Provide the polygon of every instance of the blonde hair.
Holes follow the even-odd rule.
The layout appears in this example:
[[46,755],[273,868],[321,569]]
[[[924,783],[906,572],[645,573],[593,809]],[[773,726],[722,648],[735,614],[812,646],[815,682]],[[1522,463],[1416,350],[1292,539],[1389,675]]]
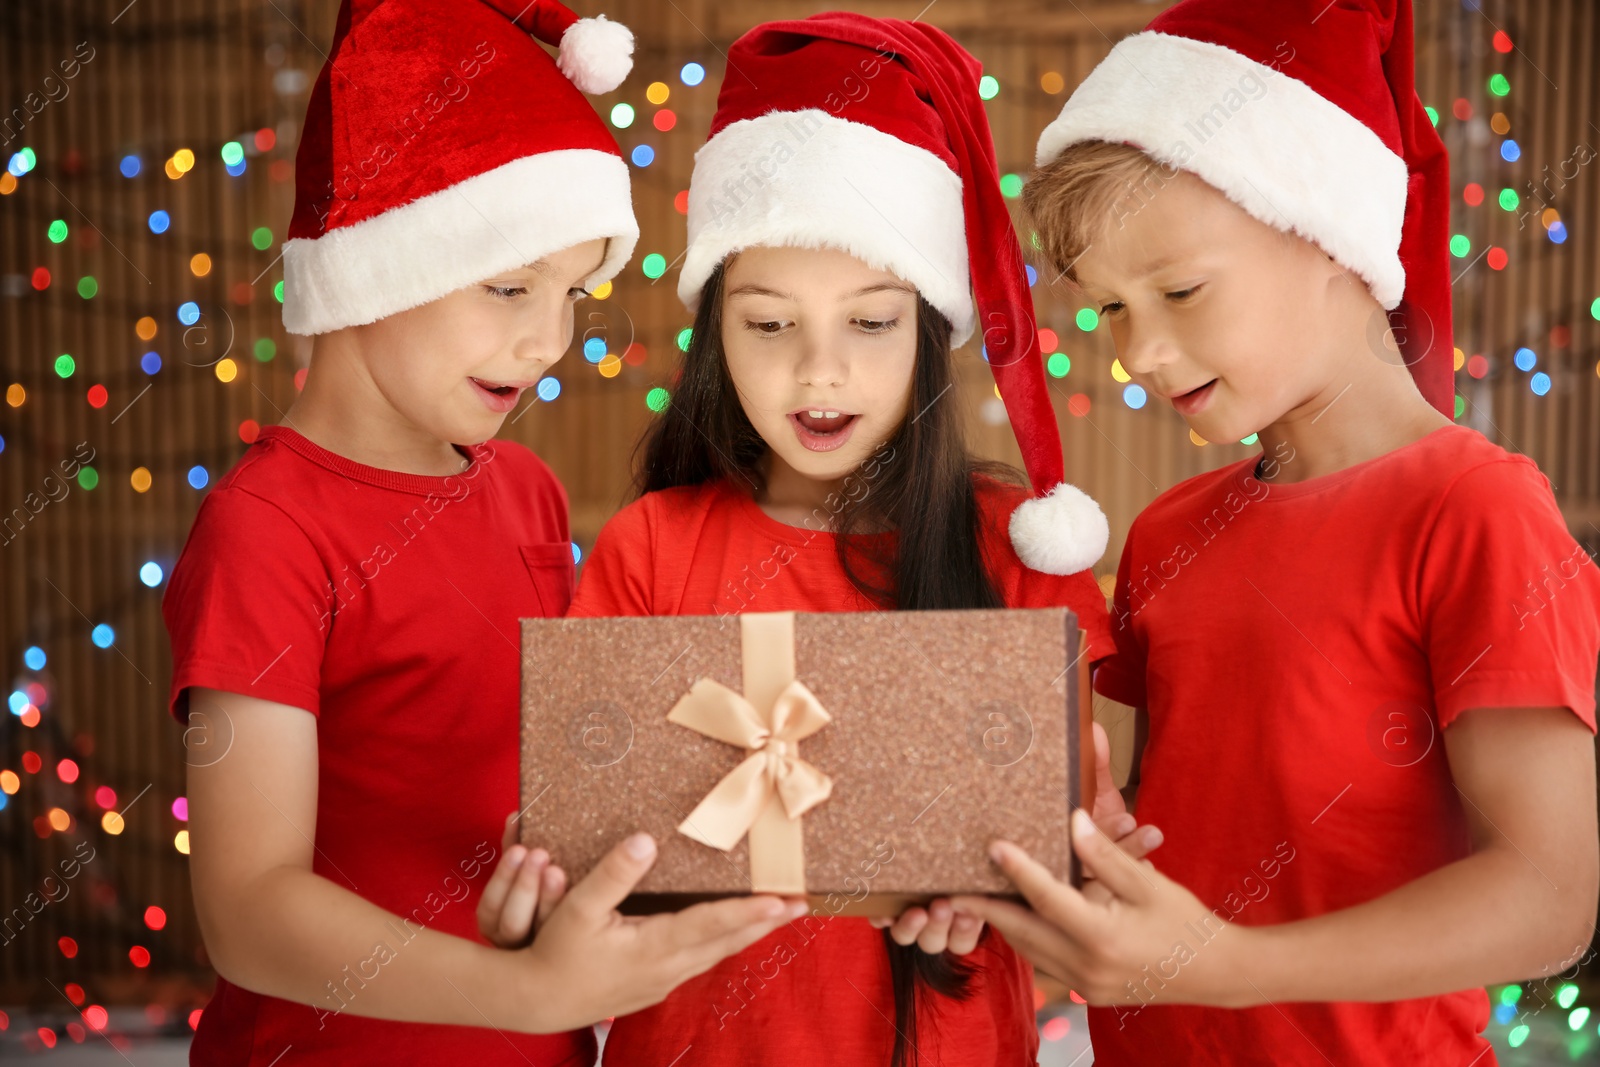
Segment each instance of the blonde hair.
[[1135,147],[1093,139],[1071,145],[1055,159],[1037,170],[1024,187],[1023,207],[1036,235],[1035,244],[1057,270],[1075,284],[1074,264],[1105,231],[1133,213],[1178,173],[1177,169],[1157,161]]

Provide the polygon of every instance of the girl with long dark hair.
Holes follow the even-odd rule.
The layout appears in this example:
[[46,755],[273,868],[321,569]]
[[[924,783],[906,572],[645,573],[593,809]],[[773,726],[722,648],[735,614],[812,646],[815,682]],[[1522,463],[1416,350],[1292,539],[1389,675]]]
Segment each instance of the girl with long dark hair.
[[[689,197],[689,240],[679,292],[697,315],[671,399],[640,445],[636,499],[605,526],[585,566],[572,615],[737,615],[746,611],[839,611],[1071,606],[1088,632],[1091,660],[1111,650],[1105,599],[1088,568],[1105,548],[1104,518],[1090,499],[1061,481],[1060,443],[1045,387],[1020,252],[1000,195],[974,60],[942,33],[921,24],[834,14],[758,27],[733,45],[710,141],[698,155]],[[1032,1064],[1037,1050],[1031,971],[998,934],[955,918],[946,901],[908,911],[881,933],[866,919],[833,917],[792,924],[681,987],[659,1006],[615,1020],[604,1051],[607,1064],[676,1063]],[[987,352],[1023,447],[1036,499],[1002,468],[973,460],[963,442],[951,347],[975,333],[974,288]]]

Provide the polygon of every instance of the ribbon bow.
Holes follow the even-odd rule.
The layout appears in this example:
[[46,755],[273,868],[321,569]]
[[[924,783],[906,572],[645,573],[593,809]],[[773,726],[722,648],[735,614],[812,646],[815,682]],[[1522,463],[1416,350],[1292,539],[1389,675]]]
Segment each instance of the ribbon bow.
[[794,676],[793,613],[749,614],[741,617],[745,695],[711,679],[701,677],[668,713],[668,720],[725,743],[750,751],[750,755],[716,784],[677,829],[687,837],[726,852],[749,833],[751,878],[755,892],[804,893],[804,864],[800,817],[831,796],[832,779],[798,756],[798,744],[830,723],[831,717],[813,693]]
[[719,781],[679,828],[684,835],[725,852],[735,846],[754,825],[764,805],[776,794],[788,819],[797,819],[831,795],[832,779],[798,756],[798,743],[827,725],[832,720],[811,691],[798,680],[791,681],[781,692],[765,717],[742,695],[713,680],[702,677],[674,707],[667,719],[717,740],[749,750],[753,753]]

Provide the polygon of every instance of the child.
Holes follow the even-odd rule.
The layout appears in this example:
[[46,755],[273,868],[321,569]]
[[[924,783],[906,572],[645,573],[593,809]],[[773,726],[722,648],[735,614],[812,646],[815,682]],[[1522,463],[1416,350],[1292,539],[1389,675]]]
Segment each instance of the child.
[[[187,724],[194,902],[219,982],[193,1042],[194,1063],[592,1063],[595,1019],[649,1005],[683,979],[772,930],[793,912],[772,896],[640,923],[612,910],[649,866],[653,844],[639,835],[620,846],[552,912],[531,949],[502,952],[476,939],[474,911],[507,811],[517,808],[519,616],[563,614],[570,599],[573,569],[564,491],[545,465],[524,447],[489,442],[518,400],[562,354],[572,335],[572,302],[621,268],[637,239],[625,163],[587,101],[508,15],[480,3],[350,2],[342,9],[329,61],[314,88],[297,162],[297,206],[286,249],[285,327],[315,337],[310,377],[281,426],[269,428],[204,501],[163,603],[173,648],[172,711]],[[611,89],[629,67],[630,33],[541,1],[521,21],[561,44],[561,67],[588,91]],[[519,854],[537,897],[544,858]]]
[[[696,313],[689,350],[669,407],[648,432],[637,500],[606,524],[586,565],[573,615],[737,615],[746,611],[833,611],[1070,605],[1088,631],[1091,660],[1109,652],[1103,597],[1087,569],[1105,549],[1106,524],[1094,502],[1063,481],[1059,436],[1047,393],[1021,257],[1001,195],[973,57],[928,25],[835,13],[757,27],[732,44],[709,143],[698,153],[689,196],[689,243],[678,293]],[[1032,1063],[1037,1046],[1030,971],[998,936],[980,937],[980,923],[955,923],[946,901],[907,912],[893,930],[894,950],[867,920],[829,917],[813,940],[786,929],[688,983],[656,1009],[616,1019],[604,1050],[608,1064],[681,1059],[679,1063]],[[1032,501],[966,454],[954,403],[951,349],[975,331],[971,278],[992,365],[1039,497]]]
[[1137,812],[1168,834],[1157,864],[1120,862],[1092,827],[1076,827],[1078,849],[1101,881],[1087,900],[1010,846],[997,844],[997,858],[1038,910],[962,898],[957,910],[986,919],[1099,1007],[1090,1011],[1096,1064],[1492,1064],[1485,985],[1563,970],[1589,946],[1597,894],[1594,684],[1600,641],[1600,575],[1569,533],[1535,464],[1452,422],[1446,156],[1413,90],[1410,4],[1185,0],[1113,50],[1044,133],[1026,199],[1046,254],[1104,309],[1123,367],[1208,441],[1260,438],[1263,455],[1187,480],[1159,497],[1134,523],[1121,561],[1113,614],[1118,654],[1096,674],[1099,692],[1148,712],[1148,743],[1138,764]]

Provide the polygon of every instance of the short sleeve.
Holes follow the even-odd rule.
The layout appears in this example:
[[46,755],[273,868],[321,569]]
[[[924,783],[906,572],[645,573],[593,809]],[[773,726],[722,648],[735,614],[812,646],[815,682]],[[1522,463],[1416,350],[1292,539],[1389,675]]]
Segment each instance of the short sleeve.
[[622,509],[603,526],[586,561],[582,564],[577,591],[566,617],[600,617],[643,616],[653,614],[654,550],[652,528],[645,498]]
[[1093,688],[1107,698],[1132,707],[1146,707],[1146,653],[1133,628],[1133,612],[1130,606],[1130,576],[1136,571],[1135,556],[1139,524],[1136,520],[1129,532],[1120,560],[1108,625],[1115,650],[1114,654],[1099,665],[1094,674]]
[[169,582],[162,609],[172,645],[173,669],[169,708],[180,721],[188,721],[188,688],[201,687],[254,697],[319,713],[320,678],[325,647],[333,616],[332,584],[324,561],[299,526],[273,503],[238,488],[220,488],[205,499]]
[[1112,655],[1115,649],[1110,630],[1104,594],[1091,571],[1086,570],[1063,576],[1024,570],[1017,584],[1016,596],[1006,606],[1016,608],[1065,607],[1074,611],[1081,629],[1087,633],[1088,658],[1091,665]]
[[1480,707],[1567,707],[1594,732],[1596,668],[1600,652],[1600,569],[1567,530],[1545,477],[1529,459],[1516,456],[1475,467],[1459,477],[1444,497],[1423,550],[1417,594],[1423,644],[1432,671],[1437,717],[1442,728],[1468,709]]

